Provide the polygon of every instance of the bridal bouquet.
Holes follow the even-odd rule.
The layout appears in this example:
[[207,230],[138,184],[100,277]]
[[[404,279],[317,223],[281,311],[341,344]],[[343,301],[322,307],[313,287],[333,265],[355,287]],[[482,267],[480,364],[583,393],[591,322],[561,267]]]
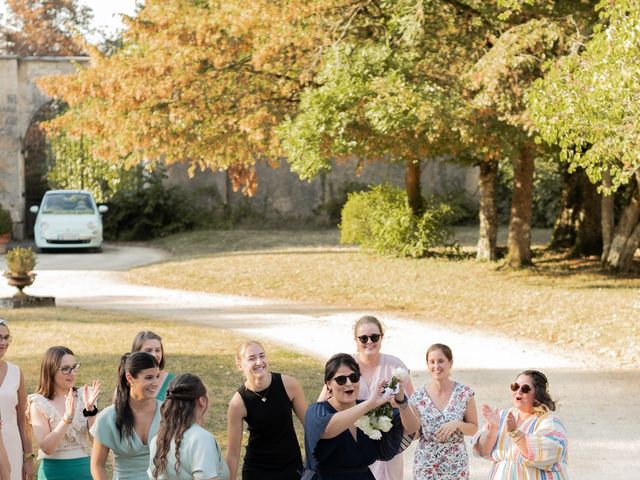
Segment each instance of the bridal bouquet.
[[[382,438],[382,433],[390,430],[392,426],[392,405],[388,402],[371,411],[356,421],[355,426],[364,432],[370,439],[378,440]],[[398,380],[406,380],[408,377],[408,373],[405,369],[399,368],[392,369],[392,377],[384,392],[389,398],[398,393],[399,389]]]

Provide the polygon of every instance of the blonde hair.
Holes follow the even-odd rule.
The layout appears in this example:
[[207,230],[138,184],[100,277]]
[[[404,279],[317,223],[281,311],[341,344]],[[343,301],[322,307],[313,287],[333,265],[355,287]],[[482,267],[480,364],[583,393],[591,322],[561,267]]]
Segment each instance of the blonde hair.
[[357,320],[354,325],[354,336],[357,336],[357,331],[359,327],[365,324],[371,324],[377,326],[379,330],[381,335],[384,335],[384,330],[382,325],[380,321],[376,317],[369,315],[365,315]]
[[262,344],[259,342],[255,340],[251,340],[244,342],[237,347],[236,350],[236,361],[239,366],[240,364],[243,359],[244,354],[246,350],[249,346],[254,345],[258,346],[263,349],[263,352],[265,350]]

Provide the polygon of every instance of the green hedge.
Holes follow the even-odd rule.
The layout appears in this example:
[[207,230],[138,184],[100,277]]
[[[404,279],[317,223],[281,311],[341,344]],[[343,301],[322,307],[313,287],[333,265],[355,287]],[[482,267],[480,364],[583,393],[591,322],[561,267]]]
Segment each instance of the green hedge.
[[339,226],[341,231],[341,244],[357,244],[366,249],[377,253],[418,258],[427,255],[432,248],[440,246],[454,247],[457,245],[452,241],[453,233],[449,226],[453,211],[449,205],[431,200],[424,199],[424,212],[418,216],[414,215],[409,207],[406,192],[400,188],[388,185],[379,185],[366,192],[350,193],[342,212],[342,221]]

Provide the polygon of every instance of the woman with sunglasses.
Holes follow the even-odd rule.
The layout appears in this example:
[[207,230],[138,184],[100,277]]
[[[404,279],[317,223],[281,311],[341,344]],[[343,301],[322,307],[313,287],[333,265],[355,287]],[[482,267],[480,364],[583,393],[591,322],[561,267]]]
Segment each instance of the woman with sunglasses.
[[556,406],[549,393],[547,377],[541,371],[527,370],[518,375],[515,382],[510,386],[513,408],[505,410],[494,409],[487,405],[481,406],[481,413],[486,422],[485,428],[475,435],[472,441],[474,453],[494,462],[489,476],[491,480],[525,479],[568,480],[567,465],[567,435],[563,425],[554,413]]
[[331,396],[327,401],[314,403],[309,408],[305,417],[305,435],[306,469],[303,480],[372,480],[376,478],[368,467],[378,460],[389,460],[399,452],[404,435],[414,434],[420,425],[409,404],[400,379],[398,393],[393,397],[399,408],[394,410],[391,429],[376,440],[370,438],[362,431],[355,426],[355,422],[367,413],[388,402],[394,394],[384,393],[387,380],[383,380],[371,390],[371,395],[365,400],[358,400],[361,376],[360,367],[352,355],[341,353],[330,358],[325,367],[325,384]]
[[228,443],[226,458],[230,471],[230,478],[235,480],[239,464],[243,432],[243,422],[247,423],[250,432],[242,469],[242,480],[299,480],[302,472],[302,459],[297,437],[294,429],[292,411],[303,424],[307,405],[301,385],[294,377],[269,371],[269,365],[266,353],[261,344],[255,341],[249,341],[240,345],[236,352],[236,365],[243,373],[245,380],[243,384],[235,393],[230,402],[228,409]]
[[[372,386],[379,385],[381,381],[392,377],[392,371],[397,368],[402,368],[408,372],[406,365],[397,357],[380,352],[384,331],[381,323],[375,316],[363,316],[354,324],[354,336],[357,352],[354,356],[360,368],[361,375],[358,399],[365,400],[371,395]],[[400,480],[404,478],[403,458],[401,453],[387,461],[376,461],[370,468],[377,480]],[[409,398],[415,390],[411,382],[408,378],[403,385],[405,392]],[[326,386],[320,396],[319,401],[328,399]]]
[[148,475],[150,479],[171,480],[190,480],[194,479],[219,480],[229,480],[229,470],[214,436],[203,428],[209,403],[207,390],[200,378],[192,374],[183,374],[178,376],[170,383],[165,400],[161,408],[162,419],[158,433],[151,442]]
[[121,357],[114,404],[100,412],[91,430],[94,437],[91,459],[91,471],[94,480],[107,480],[106,465],[109,451],[113,452],[114,462],[113,478],[119,480],[138,480],[147,479],[147,470],[149,466],[149,442],[157,434],[160,421],[160,412],[161,402],[156,399],[157,390],[159,385],[159,368],[155,357],[146,352],[126,353]]
[[4,357],[11,343],[12,338],[7,321],[0,318],[0,420],[4,423],[1,433],[0,431],[7,454],[11,480],[31,480],[33,476],[33,461],[34,457],[29,436],[25,412],[27,403],[27,398],[24,378],[20,369],[14,364],[5,360]]
[[135,337],[132,345],[131,352],[138,352],[140,351],[149,353],[155,357],[158,363],[160,371],[160,376],[159,381],[160,387],[157,392],[156,398],[161,401],[164,400],[169,383],[175,376],[175,374],[164,371],[165,361],[164,349],[161,336],[151,331],[141,331]]
[[71,478],[82,480],[91,480],[90,465],[91,443],[89,429],[93,423],[98,412],[96,401],[100,391],[100,382],[94,379],[92,387],[85,386],[79,391],[75,387],[79,366],[71,349],[63,346],[53,346],[46,351],[41,364],[38,393],[29,395],[27,412],[33,431],[34,438],[39,447],[38,457],[41,461],[38,473],[38,480],[65,480]]
[[427,368],[431,376],[431,382],[415,392],[410,401],[419,414],[421,424],[419,442],[415,450],[413,476],[414,480],[455,480],[469,478],[469,461],[464,439],[464,435],[474,435],[477,431],[478,421],[473,389],[450,379],[453,357],[451,349],[445,344],[433,344],[427,349],[426,356]]

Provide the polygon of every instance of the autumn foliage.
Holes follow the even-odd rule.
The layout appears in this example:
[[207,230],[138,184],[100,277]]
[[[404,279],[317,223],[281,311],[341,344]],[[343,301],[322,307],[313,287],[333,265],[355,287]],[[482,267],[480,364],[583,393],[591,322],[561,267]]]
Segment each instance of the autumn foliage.
[[7,53],[22,56],[71,56],[82,55],[84,51],[82,35],[89,30],[89,22],[92,15],[90,9],[79,5],[77,0],[5,0],[9,9],[8,21],[0,27],[0,42]]

